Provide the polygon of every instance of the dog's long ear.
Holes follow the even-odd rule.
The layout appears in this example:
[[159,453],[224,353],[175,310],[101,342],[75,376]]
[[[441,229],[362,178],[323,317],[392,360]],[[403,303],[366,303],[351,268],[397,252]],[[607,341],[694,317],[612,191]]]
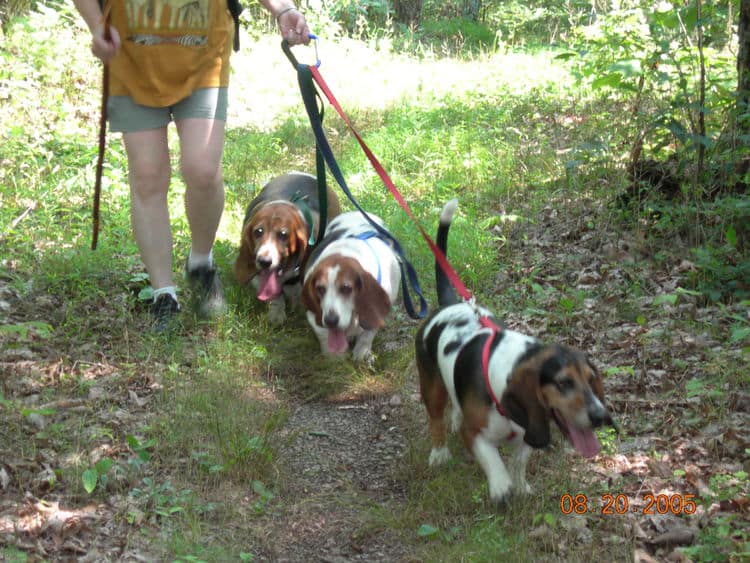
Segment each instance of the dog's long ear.
[[319,297],[317,294],[315,287],[315,280],[317,276],[317,272],[313,272],[304,282],[300,297],[301,302],[304,308],[314,314],[318,325],[323,327],[322,314],[322,310]]
[[[298,256],[302,265],[306,261],[309,238],[307,225],[302,221],[296,221],[288,243],[289,256]],[[312,229],[313,225],[308,228]]]
[[335,191],[334,191],[329,184],[327,187],[327,222],[330,222],[331,219],[337,216],[341,213],[341,209],[339,201]]
[[244,285],[256,274],[255,255],[255,248],[249,224],[243,229],[240,245],[239,253],[235,262],[234,271],[236,279],[240,285]]
[[550,421],[549,410],[545,405],[540,386],[540,363],[531,360],[521,365],[515,370],[501,399],[501,405],[513,421],[525,428],[524,440],[530,447],[539,448],[547,446],[550,441]]
[[366,330],[371,330],[380,329],[385,323],[385,319],[389,312],[391,307],[390,299],[385,291],[372,275],[364,271],[358,278],[358,286],[354,301],[355,308],[359,319],[359,323],[362,328]]

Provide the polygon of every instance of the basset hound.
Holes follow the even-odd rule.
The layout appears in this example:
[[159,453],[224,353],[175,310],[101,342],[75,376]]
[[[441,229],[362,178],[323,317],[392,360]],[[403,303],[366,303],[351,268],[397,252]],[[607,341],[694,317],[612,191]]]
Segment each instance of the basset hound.
[[[449,400],[451,404],[452,431],[459,431],[465,445],[481,466],[488,480],[490,498],[496,502],[503,502],[511,492],[527,493],[531,491],[525,476],[526,464],[533,448],[543,448],[550,443],[550,422],[554,421],[567,439],[579,453],[587,457],[595,456],[601,447],[593,430],[605,424],[615,425],[605,404],[602,379],[597,369],[584,353],[556,344],[545,344],[530,336],[502,327],[489,310],[467,302],[458,302],[447,276],[436,262],[436,281],[440,308],[429,316],[419,328],[415,337],[416,359],[422,400],[427,410],[431,440],[430,466],[438,465],[450,459],[444,413]],[[456,200],[450,200],[443,209],[435,243],[445,253],[448,233],[456,205]],[[502,441],[516,446],[508,472],[500,456],[498,447]],[[488,328],[479,320],[484,315],[499,329]]]
[[[373,362],[372,345],[374,337],[382,326],[399,292],[400,268],[399,261],[390,244],[381,238],[373,227],[359,211],[343,213],[330,222],[324,238],[312,253],[305,272],[301,300],[309,322],[319,340],[322,352],[328,355],[341,355],[352,349],[352,356],[355,361]],[[370,213],[371,218],[385,229],[382,219]]]
[[[301,290],[303,268],[311,252],[310,238],[318,236],[320,219],[319,198],[316,178],[308,174],[293,172],[276,177],[267,183],[247,207],[243,225],[239,249],[234,268],[235,276],[241,286],[252,280],[258,300],[269,302],[268,316],[271,324],[282,324],[286,318],[285,297],[293,301],[298,298]],[[329,187],[327,191],[327,215],[329,219],[341,213],[337,196]]]

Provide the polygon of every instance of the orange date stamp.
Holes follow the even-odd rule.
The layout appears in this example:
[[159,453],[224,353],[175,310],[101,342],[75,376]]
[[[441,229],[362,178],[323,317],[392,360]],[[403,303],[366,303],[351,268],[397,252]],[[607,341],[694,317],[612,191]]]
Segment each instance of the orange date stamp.
[[567,493],[560,496],[560,512],[565,515],[576,514],[580,515],[598,512],[604,515],[622,515],[630,513],[648,515],[661,514],[686,515],[695,514],[697,507],[694,494],[660,494],[646,493],[642,495],[642,503],[632,505],[628,496],[624,494],[605,494],[600,497],[600,505],[594,506],[594,502],[589,500],[588,495],[584,494],[573,495]]

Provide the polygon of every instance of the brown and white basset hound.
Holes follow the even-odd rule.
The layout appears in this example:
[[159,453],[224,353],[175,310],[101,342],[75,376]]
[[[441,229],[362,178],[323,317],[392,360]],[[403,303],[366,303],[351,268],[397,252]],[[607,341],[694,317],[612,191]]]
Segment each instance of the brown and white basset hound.
[[[526,463],[533,448],[543,448],[550,443],[550,422],[554,421],[563,434],[578,452],[587,457],[595,455],[601,447],[593,430],[605,424],[615,425],[605,404],[602,379],[597,369],[584,353],[556,344],[545,344],[533,337],[503,328],[487,309],[465,302],[458,302],[447,276],[436,262],[436,280],[440,308],[426,319],[416,334],[415,345],[421,395],[428,414],[431,442],[430,465],[438,465],[450,459],[444,411],[450,400],[453,431],[460,431],[464,444],[481,466],[488,480],[489,495],[493,501],[502,502],[512,491],[523,493],[531,492],[525,476]],[[448,233],[457,200],[452,200],[442,210],[436,243],[445,253]],[[497,449],[502,441],[516,446],[508,472]],[[488,316],[500,330],[496,331],[480,322],[480,316]],[[489,338],[489,349],[484,350]]]
[[[382,327],[399,291],[400,270],[399,261],[390,244],[378,236],[377,232],[358,210],[341,214],[330,222],[324,238],[312,253],[305,272],[301,301],[307,312],[307,318],[319,341],[323,354],[338,355],[346,353],[351,347],[353,360],[373,363],[372,344],[378,330]],[[385,229],[382,219],[370,214],[371,218]]]
[[[318,189],[316,178],[308,174],[293,172],[273,178],[248,205],[244,219],[238,255],[235,262],[235,277],[241,286],[252,280],[258,300],[269,302],[269,321],[273,324],[283,323],[286,318],[285,297],[293,301],[298,298],[301,289],[303,269],[311,251],[310,236],[317,237],[319,232],[320,215]],[[327,191],[327,215],[329,219],[341,213],[337,196],[329,187]]]

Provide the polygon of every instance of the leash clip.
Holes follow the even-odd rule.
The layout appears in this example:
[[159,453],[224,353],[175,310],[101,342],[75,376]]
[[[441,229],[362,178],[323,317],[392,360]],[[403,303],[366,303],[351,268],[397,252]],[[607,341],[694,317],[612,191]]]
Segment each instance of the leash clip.
[[[283,39],[281,43],[282,50],[289,60],[295,70],[299,70],[300,64],[292,52],[288,40]],[[317,35],[311,33],[307,35],[314,42],[315,62],[314,66],[317,68],[321,66],[321,61],[319,57],[318,48],[318,43],[319,39]]]
[[311,33],[307,36],[313,41],[314,46],[315,58],[315,67],[318,68],[321,66],[321,61],[319,57],[318,48],[318,43],[319,39],[317,35]]
[[478,305],[476,300],[476,296],[472,295],[468,298],[464,298],[464,302],[469,306],[478,318],[480,318],[483,316]]

